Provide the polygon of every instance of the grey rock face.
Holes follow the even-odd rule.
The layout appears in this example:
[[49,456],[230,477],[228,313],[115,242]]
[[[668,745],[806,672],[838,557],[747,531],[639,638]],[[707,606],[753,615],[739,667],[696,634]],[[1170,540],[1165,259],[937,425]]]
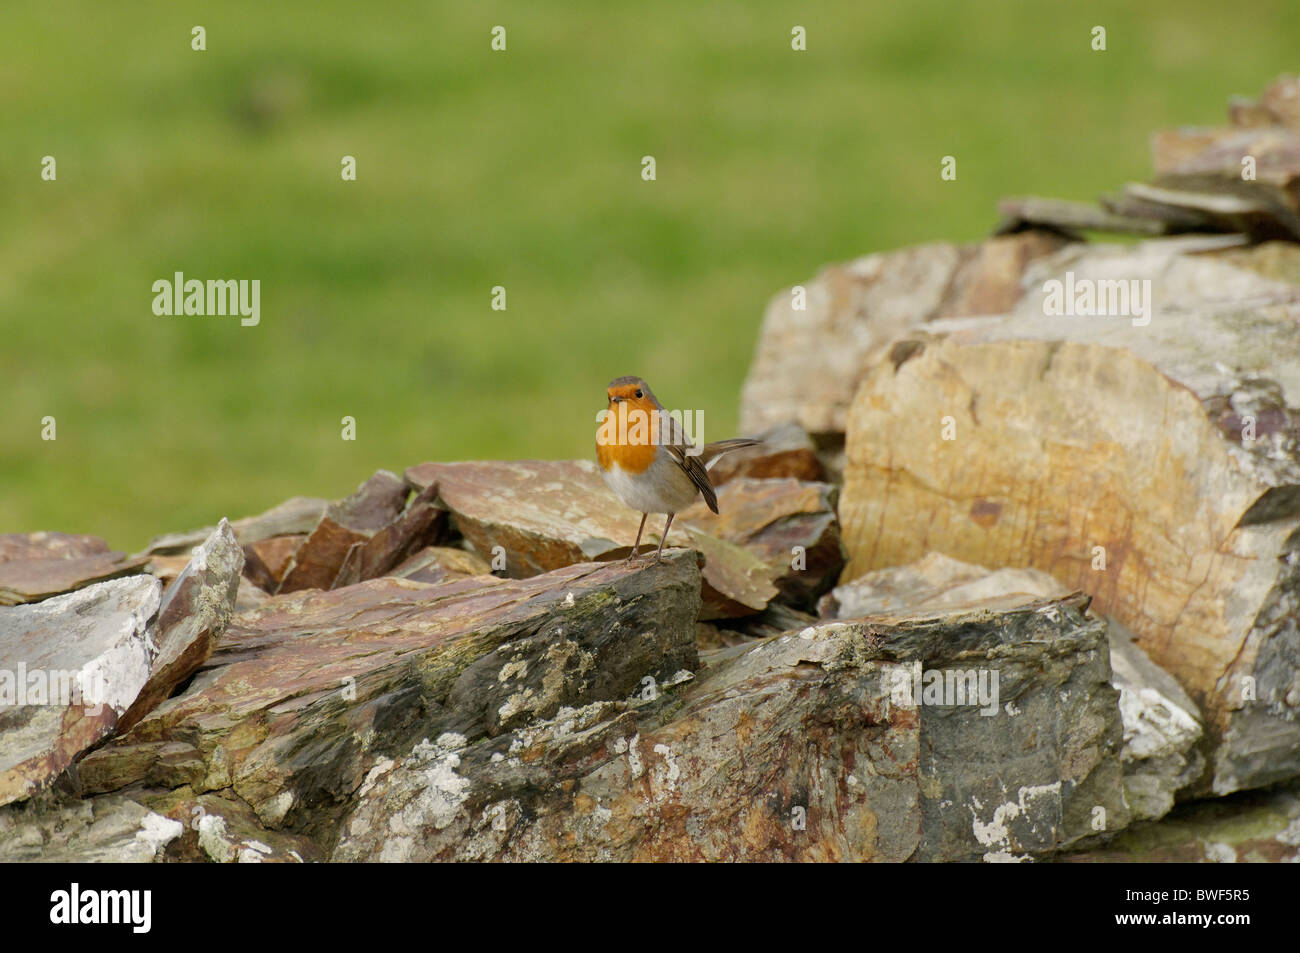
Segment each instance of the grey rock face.
[[1205,758],[1199,749],[1203,728],[1198,709],[1174,678],[1150,660],[1133,641],[1131,632],[1112,620],[1109,629],[1113,685],[1120,691],[1119,703],[1124,729],[1124,746],[1120,754],[1124,765],[1126,797],[1136,820],[1158,819],[1170,811],[1178,793],[1199,779],[1205,768]]
[[160,604],[161,584],[151,576],[137,576],[100,583],[32,605],[0,609],[0,799],[0,805],[28,797],[45,787],[83,752],[110,735],[148,680],[156,650],[147,629]]
[[189,564],[167,589],[150,635],[158,652],[152,662],[148,681],[115,729],[119,733],[126,731],[166,699],[175,688],[192,675],[209,656],[230,620],[236,601],[244,559],[243,553],[228,522],[224,518],[203,544],[196,548]]
[[[1133,641],[1132,634],[1119,623],[1107,619],[1112,685],[1118,692],[1124,742],[1120,752],[1126,800],[1136,820],[1160,818],[1172,808],[1176,794],[1200,779],[1206,762],[1198,747],[1204,732],[1199,711],[1174,678],[1150,660]],[[1065,588],[1048,574],[1037,569],[1002,569],[994,571],[931,552],[912,564],[874,571],[836,588],[823,602],[823,612],[838,617],[920,615],[978,609],[998,611],[1067,595]]]
[[[658,694],[561,710],[554,718],[477,742],[456,732],[423,739],[405,754],[372,766],[333,857],[339,860],[1004,860],[1040,856],[1127,823],[1118,758],[1121,732],[1115,691],[1109,686],[1104,625],[1083,615],[1078,598],[1030,606],[999,616],[970,613],[902,623],[828,623],[719,653],[698,677]],[[925,693],[908,698],[912,670],[966,675],[981,668],[999,678],[997,702],[949,705]]]
[[339,816],[347,813],[365,774],[377,760],[395,755],[423,736],[453,732],[472,739],[503,733],[569,706],[629,696],[648,675],[661,682],[698,666],[694,640],[701,578],[695,553],[673,549],[662,563],[581,564],[519,581],[479,575],[431,585],[386,577],[331,591],[314,590],[277,596],[231,621],[218,647],[183,693],[167,700],[124,735],[95,751],[78,766],[82,789],[92,795],[137,786],[190,793],[170,806],[180,817],[193,808],[193,796],[225,791],[251,807],[267,830],[301,834],[331,845]]
[[92,863],[143,863],[158,860],[166,846],[181,836],[184,828],[180,822],[163,816],[125,797],[112,796],[56,805],[33,803],[0,807],[0,862]]

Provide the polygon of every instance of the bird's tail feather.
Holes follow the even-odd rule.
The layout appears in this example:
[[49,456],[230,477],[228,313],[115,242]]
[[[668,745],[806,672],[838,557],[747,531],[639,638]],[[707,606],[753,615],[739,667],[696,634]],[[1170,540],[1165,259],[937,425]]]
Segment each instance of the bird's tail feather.
[[713,442],[705,445],[701,454],[702,460],[706,465],[724,454],[732,451],[763,444],[761,440],[746,438],[734,438],[725,440]]

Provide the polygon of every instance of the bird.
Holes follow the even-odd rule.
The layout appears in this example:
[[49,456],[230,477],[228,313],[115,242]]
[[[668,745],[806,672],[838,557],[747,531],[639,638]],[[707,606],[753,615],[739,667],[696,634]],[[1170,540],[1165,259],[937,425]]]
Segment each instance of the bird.
[[596,457],[605,482],[619,500],[642,514],[636,540],[627,561],[635,560],[648,514],[663,513],[667,519],[653,560],[660,563],[663,546],[676,513],[692,504],[701,494],[712,513],[719,513],[716,495],[706,465],[725,453],[756,445],[762,441],[746,438],[725,439],[698,447],[684,431],[681,421],[666,412],[643,377],[623,376],[612,380],[607,388],[608,408],[597,434]]

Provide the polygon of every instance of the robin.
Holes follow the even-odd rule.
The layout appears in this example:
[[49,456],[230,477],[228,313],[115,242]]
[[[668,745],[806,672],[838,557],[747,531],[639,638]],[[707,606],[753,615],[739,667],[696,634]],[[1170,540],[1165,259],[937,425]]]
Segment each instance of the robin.
[[724,453],[761,443],[754,439],[738,438],[710,443],[698,448],[685,434],[680,421],[668,415],[643,378],[625,375],[614,380],[607,386],[608,414],[597,436],[597,460],[608,487],[623,502],[643,514],[629,561],[636,557],[647,516],[651,513],[666,513],[667,520],[654,559],[658,562],[675,513],[692,504],[701,493],[711,512],[718,513],[717,498],[706,465]]

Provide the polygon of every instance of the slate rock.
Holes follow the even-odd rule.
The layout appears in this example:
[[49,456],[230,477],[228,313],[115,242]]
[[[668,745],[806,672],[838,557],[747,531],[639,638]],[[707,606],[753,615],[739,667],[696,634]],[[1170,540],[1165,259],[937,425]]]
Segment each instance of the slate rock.
[[[691,678],[628,699],[570,707],[502,734],[481,739],[451,731],[425,735],[403,752],[375,762],[358,790],[357,802],[332,857],[340,861],[504,860],[514,861],[999,860],[1046,856],[1094,837],[1099,807],[1114,831],[1127,823],[1117,753],[1121,737],[1115,691],[1106,681],[1104,624],[1083,617],[1078,599],[1032,605],[1003,615],[966,614],[894,624],[831,623],[716,652],[708,667]],[[966,705],[943,709],[897,701],[895,675],[921,665],[942,670],[984,665],[1002,672],[1002,704],[991,718]]]
[[155,652],[147,628],[159,607],[162,585],[155,577],[143,575],[99,583],[37,604],[0,609],[0,805],[27,798],[50,785],[80,755],[109,736],[148,681]]
[[250,806],[261,825],[326,842],[371,765],[430,732],[456,731],[470,738],[494,734],[531,719],[548,717],[564,706],[628,697],[648,675],[661,682],[696,667],[695,618],[700,603],[697,555],[675,550],[660,564],[577,565],[519,581],[479,575],[430,586],[388,576],[333,591],[310,590],[278,596],[232,621],[216,650],[184,692],[165,701],[127,733],[95,751],[78,766],[82,790],[93,795],[133,786],[207,793],[229,792]]
[[166,590],[149,635],[158,652],[152,660],[148,681],[114,729],[119,733],[128,730],[163,701],[206,661],[224,632],[233,612],[241,576],[243,553],[228,522],[223,519],[210,537],[196,550],[188,565]]

